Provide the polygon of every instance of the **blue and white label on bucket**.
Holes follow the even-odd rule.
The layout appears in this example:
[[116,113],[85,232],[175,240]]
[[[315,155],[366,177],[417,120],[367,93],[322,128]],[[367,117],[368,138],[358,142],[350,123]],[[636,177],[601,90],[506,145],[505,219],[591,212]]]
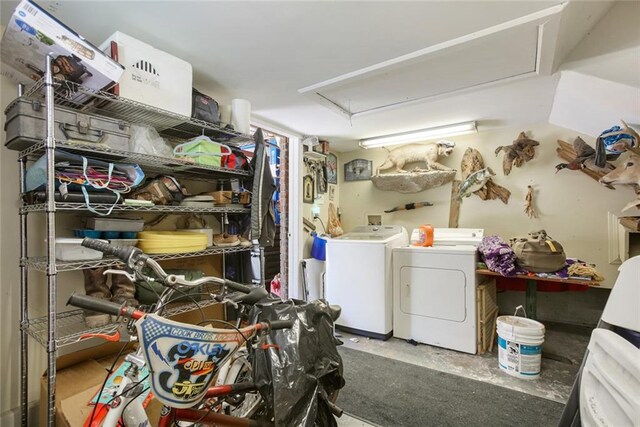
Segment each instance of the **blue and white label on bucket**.
[[526,345],[516,342],[507,340],[499,336],[498,338],[499,348],[499,364],[502,369],[515,376],[537,376],[540,372],[541,357],[542,345]]
[[521,343],[520,348],[520,353],[523,355],[537,355],[541,354],[542,346],[538,345],[534,346],[526,345],[522,345]]

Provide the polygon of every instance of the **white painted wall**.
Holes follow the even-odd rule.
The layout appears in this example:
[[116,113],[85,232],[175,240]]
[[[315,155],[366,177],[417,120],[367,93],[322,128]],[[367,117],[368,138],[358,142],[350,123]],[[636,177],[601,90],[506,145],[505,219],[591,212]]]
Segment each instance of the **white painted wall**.
[[[467,147],[475,147],[482,154],[486,165],[491,167],[496,173],[495,182],[508,188],[512,193],[509,204],[505,205],[500,201],[482,201],[476,195],[464,200],[460,210],[459,227],[485,228],[485,235],[498,235],[505,239],[543,228],[554,238],[562,243],[568,256],[576,257],[595,264],[606,278],[604,286],[611,287],[615,280],[617,265],[608,265],[607,230],[607,211],[617,212],[635,195],[631,189],[624,187],[614,191],[607,189],[579,171],[562,170],[556,175],[554,166],[562,161],[556,156],[557,138],[571,142],[578,135],[573,131],[547,124],[537,124],[522,128],[507,128],[451,138],[457,145],[451,157],[440,159],[443,164],[459,170],[462,156]],[[364,224],[366,213],[382,213],[384,224],[399,224],[410,230],[423,223],[430,223],[437,227],[448,227],[451,190],[451,184],[413,194],[404,194],[376,189],[370,181],[343,182],[340,175],[339,184],[343,223],[347,231],[358,225]],[[507,178],[502,171],[502,155],[496,157],[493,153],[497,146],[510,144],[522,130],[531,131],[531,136],[540,142],[535,158],[521,168],[514,168]],[[358,158],[372,160],[374,169],[382,163],[386,157],[385,149],[360,150],[342,153],[339,162],[341,171],[345,162]],[[539,214],[539,219],[529,219],[524,212],[524,207],[527,184],[534,187],[535,207]],[[435,206],[387,214],[382,212],[398,205],[429,200]],[[587,141],[593,144],[593,138],[581,135]]]
[[591,32],[570,52],[560,70],[571,70],[627,85],[636,87],[640,87],[640,27],[637,22],[640,15],[640,2],[634,1],[617,1]]

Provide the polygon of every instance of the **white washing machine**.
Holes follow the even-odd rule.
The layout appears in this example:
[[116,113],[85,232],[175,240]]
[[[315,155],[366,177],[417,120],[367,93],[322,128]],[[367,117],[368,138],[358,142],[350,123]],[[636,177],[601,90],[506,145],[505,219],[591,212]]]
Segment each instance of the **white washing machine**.
[[350,233],[337,238],[328,240],[326,247],[326,266],[325,285],[326,299],[332,304],[336,304],[342,306],[342,314],[335,324],[338,328],[348,332],[385,340],[392,336],[393,326],[392,281],[392,249],[398,247],[408,245],[408,233],[402,226],[358,226]]
[[483,229],[457,229],[435,228],[434,233],[434,245],[430,247],[407,246],[395,248],[393,252],[393,310],[394,336],[403,339],[412,339],[418,342],[473,354],[477,352],[476,298],[477,278],[476,274],[477,248],[484,234]]

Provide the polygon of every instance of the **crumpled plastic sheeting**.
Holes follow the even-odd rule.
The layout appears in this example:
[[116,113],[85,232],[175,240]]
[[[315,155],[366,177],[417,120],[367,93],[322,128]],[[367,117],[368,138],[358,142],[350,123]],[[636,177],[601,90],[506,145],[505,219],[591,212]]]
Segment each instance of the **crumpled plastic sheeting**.
[[336,348],[337,341],[333,334],[333,322],[331,318],[328,304],[323,299],[308,303],[300,301],[273,302],[255,305],[251,317],[253,321],[297,319],[292,329],[273,331],[259,345],[253,355],[254,380],[268,407],[274,413],[276,426],[336,426],[336,422],[326,403],[327,397],[344,386],[342,360]]

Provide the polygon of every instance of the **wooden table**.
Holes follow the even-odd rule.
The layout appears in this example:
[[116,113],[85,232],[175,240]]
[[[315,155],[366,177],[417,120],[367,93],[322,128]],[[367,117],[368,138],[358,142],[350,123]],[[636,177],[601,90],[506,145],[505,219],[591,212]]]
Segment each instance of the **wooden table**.
[[508,279],[522,279],[526,280],[525,308],[528,318],[537,319],[537,282],[541,281],[546,282],[552,282],[577,285],[581,285],[587,287],[599,287],[601,282],[572,279],[548,278],[525,275],[503,276],[499,273],[484,269],[477,269],[475,273],[485,276],[496,276]]

